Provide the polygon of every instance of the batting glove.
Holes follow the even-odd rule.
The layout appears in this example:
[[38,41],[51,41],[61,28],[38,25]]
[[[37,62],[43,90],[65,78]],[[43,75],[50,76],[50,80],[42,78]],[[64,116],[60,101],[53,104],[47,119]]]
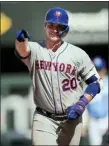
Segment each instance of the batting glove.
[[84,111],[87,104],[88,104],[88,101],[83,95],[78,102],[77,102],[73,105],[69,106],[66,110],[66,112],[68,119],[75,119],[82,115]]
[[26,31],[22,29],[18,31],[17,31],[16,35],[16,39],[20,42],[24,42],[26,38],[30,39],[30,33],[29,35],[28,31]]

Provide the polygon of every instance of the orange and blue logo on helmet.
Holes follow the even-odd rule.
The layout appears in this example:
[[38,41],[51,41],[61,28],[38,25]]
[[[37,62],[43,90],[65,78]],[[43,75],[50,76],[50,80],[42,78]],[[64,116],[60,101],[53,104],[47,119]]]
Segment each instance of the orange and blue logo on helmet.
[[60,17],[61,13],[60,11],[56,11],[55,14],[55,15],[57,18]]

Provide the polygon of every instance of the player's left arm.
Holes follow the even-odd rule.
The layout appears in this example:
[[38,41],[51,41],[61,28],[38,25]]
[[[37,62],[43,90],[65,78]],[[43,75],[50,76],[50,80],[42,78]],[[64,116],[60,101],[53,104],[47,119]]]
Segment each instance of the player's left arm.
[[84,94],[85,98],[88,100],[88,104],[97,94],[99,94],[103,88],[103,82],[102,77],[101,79],[97,72],[94,66],[88,73],[85,77],[87,79],[84,80],[87,85],[86,89],[85,89]]
[[103,89],[103,82],[99,75],[98,74],[95,68],[95,67],[92,62],[88,55],[84,52],[83,51],[80,70],[80,74],[82,78],[86,83],[87,84],[87,88],[85,89],[84,94],[80,97],[79,101],[72,106],[69,106],[66,111],[68,116],[68,118],[75,119],[79,116],[81,116],[83,113],[88,103]]
[[88,103],[99,93],[100,93],[100,92],[103,88],[103,81],[101,77],[99,75],[93,63],[88,55],[84,50],[83,52],[82,61],[80,74],[83,79],[87,85],[87,87],[84,92],[84,99],[85,97]]

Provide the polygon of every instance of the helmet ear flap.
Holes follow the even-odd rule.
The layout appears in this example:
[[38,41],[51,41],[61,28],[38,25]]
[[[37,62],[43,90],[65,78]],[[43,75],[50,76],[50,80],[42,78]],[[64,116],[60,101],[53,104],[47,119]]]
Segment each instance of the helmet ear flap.
[[59,37],[63,37],[66,36],[66,35],[69,31],[69,26],[67,26],[64,31],[61,31],[59,35],[61,36]]

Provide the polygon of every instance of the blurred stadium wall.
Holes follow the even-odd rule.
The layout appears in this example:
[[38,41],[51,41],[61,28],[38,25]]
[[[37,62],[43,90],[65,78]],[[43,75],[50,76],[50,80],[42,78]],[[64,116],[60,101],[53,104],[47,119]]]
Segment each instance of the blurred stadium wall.
[[22,28],[27,30],[30,32],[32,41],[38,41],[44,39],[44,35],[43,24],[45,16],[47,10],[53,7],[61,7],[68,11],[70,21],[69,22],[70,27],[70,31],[68,35],[65,40],[82,48],[88,53],[90,57],[94,57],[95,55],[99,55],[105,58],[108,63],[108,2],[43,2],[39,2],[1,2],[1,34],[0,32],[1,38],[1,79],[1,129],[3,133],[9,131],[14,130],[18,132],[27,134],[29,130],[29,137],[30,133],[32,114],[35,107],[32,100],[31,82],[29,76],[28,71],[25,65],[16,58],[14,54],[15,44],[15,34],[17,30]]

